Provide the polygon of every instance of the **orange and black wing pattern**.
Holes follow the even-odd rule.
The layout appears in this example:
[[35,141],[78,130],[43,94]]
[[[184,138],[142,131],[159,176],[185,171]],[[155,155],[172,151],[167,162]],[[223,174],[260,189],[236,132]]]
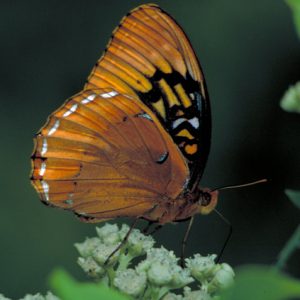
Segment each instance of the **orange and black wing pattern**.
[[32,182],[44,203],[70,210],[89,221],[97,221],[118,217],[143,217],[149,215],[161,203],[171,202],[183,197],[186,192],[192,192],[198,184],[207,158],[210,142],[210,109],[203,76],[193,50],[185,34],[176,22],[156,5],[142,5],[128,14],[114,32],[105,52],[94,68],[83,90],[71,98],[48,118],[47,122],[36,136],[32,160]]
[[183,31],[173,18],[156,5],[149,4],[140,6],[127,14],[113,33],[110,41],[103,55],[97,63],[88,79],[85,89],[93,89],[111,87],[123,93],[137,97],[155,113],[161,123],[177,145],[186,159],[189,166],[191,176],[188,187],[192,191],[198,184],[206,163],[210,147],[211,125],[210,107],[204,79],[196,56],[188,39]]
[[131,96],[121,94],[111,89],[97,89],[97,93],[90,91],[84,91],[72,97],[60,108],[49,117],[48,121],[35,138],[35,147],[32,159],[33,168],[32,175],[32,182],[44,203],[70,210],[87,220],[99,220],[123,216],[134,217],[140,217],[153,208],[164,198],[176,198],[182,191],[188,177],[188,169],[180,152],[160,123],[148,107]]

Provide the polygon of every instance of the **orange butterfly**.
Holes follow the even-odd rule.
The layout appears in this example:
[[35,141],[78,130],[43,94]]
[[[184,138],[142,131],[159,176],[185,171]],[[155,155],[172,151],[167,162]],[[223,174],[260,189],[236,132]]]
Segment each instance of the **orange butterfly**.
[[106,50],[95,66],[83,90],[71,98],[50,116],[46,124],[36,136],[34,151],[32,157],[32,182],[43,203],[73,211],[85,222],[97,222],[118,217],[141,218],[161,224],[189,219],[198,213],[206,214],[213,210],[217,203],[218,190],[212,191],[198,187],[207,159],[210,147],[211,125],[210,107],[204,79],[198,62],[191,45],[183,31],[174,19],[156,5],[150,4],[140,6],[129,13],[115,30]]

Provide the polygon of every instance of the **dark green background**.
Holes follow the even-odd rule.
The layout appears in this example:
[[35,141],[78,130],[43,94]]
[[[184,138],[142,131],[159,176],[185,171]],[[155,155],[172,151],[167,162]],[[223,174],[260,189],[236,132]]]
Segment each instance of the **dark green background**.
[[[300,116],[283,112],[279,107],[278,102],[288,85],[300,79],[300,43],[295,33],[289,9],[283,1],[265,0],[193,0],[156,1],[181,24],[190,38],[204,69],[212,104],[213,124],[212,148],[202,185],[212,187],[228,184],[241,183],[265,177],[272,179],[269,184],[238,190],[225,191],[221,193],[218,210],[233,223],[234,232],[222,259],[234,266],[249,263],[273,264],[278,253],[299,222],[299,213],[282,193],[285,187],[299,188],[300,168],[299,146]],[[72,244],[94,234],[94,225],[81,224],[72,214],[43,206],[29,182],[30,156],[33,146],[32,137],[44,123],[48,115],[67,98],[81,89],[88,74],[104,48],[112,31],[126,12],[145,1],[110,0],[106,1],[0,1],[0,95],[1,145],[0,149],[1,171],[0,189],[1,193],[0,238],[0,292],[10,297],[21,297],[26,293],[45,292],[47,276],[54,266],[62,266],[80,278],[85,278],[75,262],[77,255]],[[227,233],[228,228],[220,218],[213,214],[205,217],[197,217],[188,246],[188,254],[199,252],[204,254],[219,252]],[[159,243],[178,252],[185,225],[181,224],[175,226],[167,225],[157,235]],[[295,256],[287,269],[295,273],[300,264]]]

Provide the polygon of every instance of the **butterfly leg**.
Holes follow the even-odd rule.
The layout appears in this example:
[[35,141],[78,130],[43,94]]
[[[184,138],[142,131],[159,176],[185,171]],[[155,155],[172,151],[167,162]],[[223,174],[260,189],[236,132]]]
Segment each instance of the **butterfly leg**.
[[127,233],[121,242],[108,257],[105,262],[104,265],[107,265],[111,257],[126,243],[130,234],[136,225],[139,219],[137,219],[139,218],[135,219]]
[[143,234],[148,235],[149,233],[148,232],[150,228],[155,222],[151,221],[148,221],[148,223],[144,229],[142,230]]
[[229,231],[227,235],[226,239],[220,252],[217,257],[216,261],[218,264],[220,260],[227,245],[229,240],[230,240],[233,230],[232,224],[217,210],[215,208],[214,210],[217,214],[229,227]]
[[185,250],[187,242],[189,235],[194,219],[194,217],[191,217],[189,221],[189,223],[182,242],[181,256],[180,263],[183,268],[185,265],[184,258]]
[[148,234],[148,235],[152,235],[158,231],[163,227],[162,225],[158,225],[149,233]]

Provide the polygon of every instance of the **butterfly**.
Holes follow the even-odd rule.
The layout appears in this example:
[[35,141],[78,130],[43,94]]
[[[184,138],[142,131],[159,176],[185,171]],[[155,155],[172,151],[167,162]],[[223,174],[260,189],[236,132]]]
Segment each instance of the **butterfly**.
[[127,14],[115,30],[103,54],[94,67],[82,91],[68,99],[60,108],[50,115],[46,123],[36,135],[34,150],[32,156],[32,170],[31,181],[43,203],[74,212],[83,222],[96,222],[121,217],[127,217],[146,220],[162,224],[190,219],[197,213],[207,214],[216,207],[219,191],[198,187],[209,154],[211,135],[211,111],[204,77],[194,51],[185,33],[174,19],[154,3],[139,6]]

